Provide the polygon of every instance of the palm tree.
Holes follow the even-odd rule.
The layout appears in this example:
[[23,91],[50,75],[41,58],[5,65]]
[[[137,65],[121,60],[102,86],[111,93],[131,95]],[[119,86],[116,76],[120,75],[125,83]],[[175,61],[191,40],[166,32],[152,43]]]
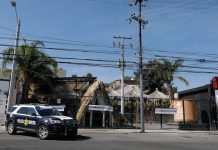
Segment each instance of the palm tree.
[[175,99],[174,98],[173,89],[173,79],[176,78],[178,79],[187,85],[188,85],[188,81],[184,78],[180,76],[174,76],[175,72],[179,69],[178,68],[182,66],[182,61],[179,59],[178,59],[174,61],[170,61],[166,59],[163,59],[160,67],[160,71],[162,72],[162,75],[164,82],[166,85],[168,92],[169,95],[171,100]]
[[[22,84],[22,98],[21,103],[27,103],[28,101],[28,97],[30,90],[30,85],[33,83],[38,83],[38,85],[42,84],[43,83],[49,83],[50,79],[54,78],[54,70],[56,70],[57,64],[57,62],[42,51],[42,50],[39,48],[44,46],[43,42],[39,41],[35,41],[29,44],[24,39],[24,44],[18,48],[16,57],[17,69],[17,77],[18,81]],[[5,67],[12,62],[13,54],[14,49],[12,47],[5,49],[3,52],[3,67]]]

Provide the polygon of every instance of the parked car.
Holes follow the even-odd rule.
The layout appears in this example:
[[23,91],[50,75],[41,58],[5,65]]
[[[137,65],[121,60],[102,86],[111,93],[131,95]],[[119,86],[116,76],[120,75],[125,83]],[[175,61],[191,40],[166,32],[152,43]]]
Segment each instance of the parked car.
[[5,124],[8,134],[13,135],[11,134],[16,134],[17,131],[24,131],[37,133],[38,137],[43,140],[48,138],[49,137],[54,135],[73,136],[77,134],[77,124],[76,120],[70,117],[64,116],[56,109],[50,106],[43,105],[39,104],[34,105],[32,104],[24,104],[20,105],[17,105],[13,106],[12,111],[6,114],[6,122]]

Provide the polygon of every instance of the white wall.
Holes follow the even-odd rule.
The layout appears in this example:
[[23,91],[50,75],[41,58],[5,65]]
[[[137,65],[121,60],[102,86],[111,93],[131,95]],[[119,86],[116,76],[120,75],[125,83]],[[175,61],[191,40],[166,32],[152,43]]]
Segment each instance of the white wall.
[[0,93],[4,93],[7,92],[8,94],[9,86],[9,81],[2,81],[0,78]]
[[0,125],[3,124],[4,124],[5,118],[5,109],[6,111],[5,106],[6,108],[7,95],[4,94],[7,93],[8,93],[9,87],[9,81],[2,81],[0,78]]
[[7,96],[2,93],[0,93],[0,116],[5,115],[5,108],[6,104]]

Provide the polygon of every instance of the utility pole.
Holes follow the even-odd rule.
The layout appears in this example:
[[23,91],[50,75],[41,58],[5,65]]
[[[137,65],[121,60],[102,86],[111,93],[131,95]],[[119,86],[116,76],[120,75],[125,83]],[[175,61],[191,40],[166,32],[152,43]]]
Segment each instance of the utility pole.
[[19,38],[20,30],[20,22],[21,22],[19,18],[18,17],[16,7],[16,2],[13,0],[11,2],[12,5],[15,9],[17,24],[16,38],[15,43],[14,53],[13,54],[12,67],[10,79],[9,90],[7,104],[7,111],[9,111],[14,104],[15,106],[16,100],[16,95],[14,98],[14,93],[16,81],[15,80],[16,74],[15,76],[16,70],[16,55],[18,47]]
[[143,59],[142,54],[142,26],[148,24],[148,21],[146,21],[142,20],[141,14],[142,6],[142,2],[144,1],[148,1],[146,0],[135,0],[135,5],[137,5],[138,3],[139,9],[138,16],[135,16],[135,14],[131,15],[131,19],[136,20],[138,22],[139,26],[139,66],[140,82],[140,105],[141,121],[141,133],[144,133],[144,107],[143,90],[143,66],[142,57]]
[[[125,66],[124,55],[124,50],[125,46],[124,44],[124,40],[128,40],[132,39],[130,37],[118,36],[114,36],[112,37],[116,39],[120,39],[122,40],[122,44],[119,44],[119,46],[121,49],[121,60],[119,60],[119,66],[121,69],[121,114],[124,115],[124,70],[126,69],[124,69],[126,65]],[[114,46],[116,46],[115,43]]]

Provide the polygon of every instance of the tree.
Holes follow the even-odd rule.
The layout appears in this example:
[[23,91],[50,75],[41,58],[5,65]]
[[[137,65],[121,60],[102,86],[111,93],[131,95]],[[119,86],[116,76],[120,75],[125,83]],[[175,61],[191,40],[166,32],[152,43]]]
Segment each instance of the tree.
[[92,73],[87,73],[86,77],[91,78],[93,77]]
[[124,76],[124,80],[131,80],[133,78],[130,76]]
[[[55,75],[54,74],[54,70],[55,72],[57,66],[57,62],[42,51],[42,50],[39,48],[44,46],[43,42],[39,41],[35,41],[29,44],[24,39],[24,44],[18,48],[16,58],[15,57],[17,64],[17,68],[16,72],[18,80],[22,85],[22,98],[21,103],[27,103],[28,101],[28,97],[30,90],[30,86],[32,83],[36,83],[37,85],[42,87],[44,86],[51,87],[51,81]],[[12,47],[5,49],[3,52],[3,63],[2,63],[4,67],[12,62],[13,54],[14,49]]]
[[[148,62],[148,63],[143,66],[143,90],[146,90],[147,92],[147,94],[152,93],[157,87],[160,91],[163,88],[164,84],[163,78],[162,78],[160,70],[159,72],[161,64],[159,61],[155,60],[151,61]],[[135,75],[138,80],[139,75],[138,72],[135,72]]]
[[70,77],[74,78],[77,78],[77,74],[74,74]]
[[188,81],[184,78],[180,76],[174,76],[175,72],[179,69],[178,68],[182,66],[182,61],[179,59],[178,59],[174,61],[170,61],[166,59],[162,59],[160,67],[160,69],[165,85],[166,83],[167,90],[171,100],[175,99],[174,98],[173,89],[173,80],[174,78],[178,79],[187,85],[188,85]]
[[[173,80],[174,78],[178,79],[188,85],[188,81],[184,78],[180,76],[174,76],[176,71],[178,70],[178,68],[182,66],[182,61],[180,60],[170,61],[166,59],[162,59],[161,61],[154,60],[150,61],[146,64],[143,67],[143,90],[147,90],[147,92],[148,94],[152,92],[157,88],[161,91],[164,91],[165,89],[164,85],[166,85],[167,91],[170,97],[170,99],[174,99],[174,94],[173,94],[175,89],[173,87]],[[135,73],[136,77],[137,77],[140,75],[137,73]]]

